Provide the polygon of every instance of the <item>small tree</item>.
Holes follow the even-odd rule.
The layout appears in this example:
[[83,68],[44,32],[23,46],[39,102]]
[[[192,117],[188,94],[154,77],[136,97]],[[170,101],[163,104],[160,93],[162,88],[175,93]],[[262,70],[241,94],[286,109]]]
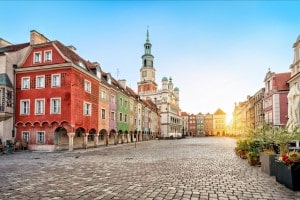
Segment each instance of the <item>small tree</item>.
[[278,128],[274,129],[274,141],[278,146],[279,144],[280,156],[281,156],[287,153],[288,153],[289,149],[289,143],[294,140],[297,139],[298,135],[299,135],[298,128],[295,129],[291,132],[289,132],[287,128]]

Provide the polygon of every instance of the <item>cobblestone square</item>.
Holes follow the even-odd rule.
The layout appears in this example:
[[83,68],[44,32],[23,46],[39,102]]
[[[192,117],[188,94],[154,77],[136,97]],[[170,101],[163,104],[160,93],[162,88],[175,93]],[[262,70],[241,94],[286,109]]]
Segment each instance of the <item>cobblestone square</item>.
[[144,199],[148,200],[155,199],[213,199],[217,200],[254,199],[282,199],[293,200],[300,199],[300,193],[289,190],[284,186],[276,182],[275,177],[271,177],[261,171],[259,167],[251,167],[246,161],[239,158],[234,153],[235,140],[230,138],[216,137],[205,137],[201,138],[190,138],[175,140],[156,140],[122,144],[96,148],[76,150],[72,152],[39,152],[19,151],[12,154],[0,155],[0,199],[128,199]]

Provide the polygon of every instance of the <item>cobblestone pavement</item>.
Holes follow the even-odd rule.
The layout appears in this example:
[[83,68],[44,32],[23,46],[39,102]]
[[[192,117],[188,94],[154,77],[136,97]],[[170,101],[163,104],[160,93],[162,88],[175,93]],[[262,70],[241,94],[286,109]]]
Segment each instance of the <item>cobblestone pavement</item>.
[[210,199],[214,200],[241,199],[300,199],[300,193],[291,191],[284,186],[276,182],[274,178],[260,171],[260,167],[252,167],[248,165],[246,160],[239,159],[234,153],[235,140],[230,138],[212,137],[203,138],[189,138],[177,140],[158,140],[139,142],[137,144],[133,143],[83,150],[76,150],[72,152],[57,152],[53,153],[21,151],[10,154],[0,155],[0,199],[129,199],[165,199]]

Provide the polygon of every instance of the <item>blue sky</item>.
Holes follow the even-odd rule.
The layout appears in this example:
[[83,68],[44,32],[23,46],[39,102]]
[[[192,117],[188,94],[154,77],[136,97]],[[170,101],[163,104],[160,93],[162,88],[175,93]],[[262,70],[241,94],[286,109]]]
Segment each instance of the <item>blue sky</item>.
[[15,44],[29,41],[30,30],[35,30],[43,34],[51,40],[60,40],[63,44],[75,46],[79,55],[88,60],[100,62],[103,70],[110,73],[117,79],[127,79],[127,85],[136,91],[139,78],[139,73],[146,35],[147,26],[149,26],[150,39],[156,72],[156,81],[160,87],[163,76],[172,77],[174,85],[180,89],[180,106],[182,110],[191,113],[213,113],[219,108],[223,109],[230,117],[232,113],[235,102],[244,101],[248,95],[253,95],[264,86],[263,79],[269,68],[275,72],[288,72],[293,60],[293,44],[300,33],[299,13],[300,7],[300,2],[294,1],[44,1],[0,1],[1,10],[0,37]]

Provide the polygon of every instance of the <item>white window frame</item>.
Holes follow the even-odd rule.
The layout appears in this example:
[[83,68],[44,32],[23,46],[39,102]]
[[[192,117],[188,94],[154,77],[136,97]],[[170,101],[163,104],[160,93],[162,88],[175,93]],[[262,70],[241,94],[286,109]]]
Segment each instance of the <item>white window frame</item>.
[[101,109],[101,119],[106,119],[106,110],[105,109]]
[[29,137],[30,135],[28,131],[22,131],[22,140],[28,142],[29,142]]
[[[42,52],[40,51],[36,52],[34,52],[33,61],[35,63],[41,63],[42,61]],[[36,56],[39,55],[39,57]]]
[[114,104],[115,104],[116,100],[115,101],[116,97],[113,95],[111,95],[111,103]]
[[[20,101],[20,115],[29,115],[30,113],[30,100],[28,99],[23,99],[21,100]],[[25,107],[27,108],[24,108],[24,104],[22,103],[24,103],[26,102],[29,104]]]
[[44,115],[45,113],[45,99],[35,99],[35,115]]
[[101,91],[101,99],[106,99],[106,91]]
[[[50,114],[61,114],[61,98],[51,98],[50,101]],[[55,106],[54,103],[55,101],[59,101],[58,102],[57,108],[53,107]]]
[[111,112],[110,120],[115,121],[115,113],[116,112],[112,111]]
[[[44,62],[51,62],[52,60],[52,50],[45,50],[44,53]],[[48,53],[50,54],[47,54]]]
[[91,82],[87,80],[84,80],[84,90],[89,93],[91,93]]
[[45,88],[45,75],[39,75],[41,76],[36,76],[36,88],[38,89]]
[[[52,74],[51,77],[51,86],[54,87],[60,87],[61,83],[61,75],[59,74]],[[58,78],[55,78],[56,77]]]
[[21,88],[22,90],[26,90],[30,89],[30,77],[22,77],[21,79],[22,83]]
[[45,142],[45,131],[37,131],[36,134],[36,143],[39,144],[44,144]]
[[91,111],[92,104],[88,102],[84,102],[84,103],[83,107],[84,105],[83,113],[84,111],[83,115],[86,116],[91,116],[91,113],[92,109]]

